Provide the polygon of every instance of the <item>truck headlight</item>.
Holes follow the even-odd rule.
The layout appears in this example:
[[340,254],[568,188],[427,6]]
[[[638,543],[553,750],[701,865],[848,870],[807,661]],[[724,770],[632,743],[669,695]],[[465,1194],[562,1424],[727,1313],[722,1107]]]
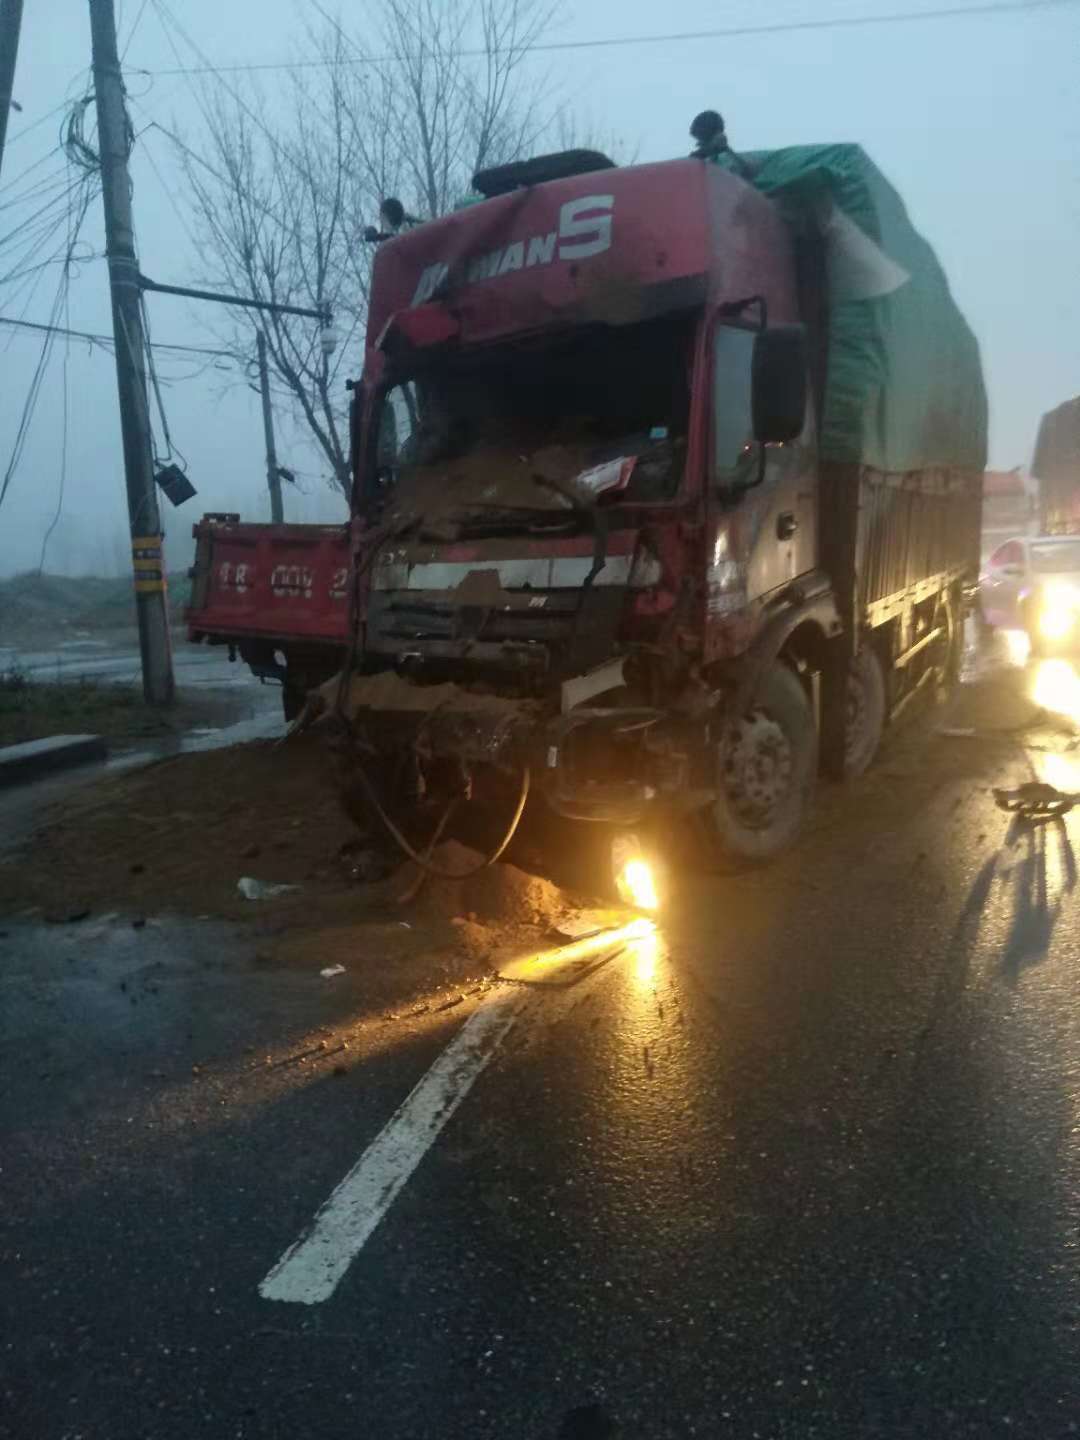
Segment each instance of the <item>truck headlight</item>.
[[653,913],[659,909],[660,903],[658,866],[641,845],[637,836],[632,834],[622,834],[615,837],[612,843],[612,861],[616,888],[623,903],[637,910]]

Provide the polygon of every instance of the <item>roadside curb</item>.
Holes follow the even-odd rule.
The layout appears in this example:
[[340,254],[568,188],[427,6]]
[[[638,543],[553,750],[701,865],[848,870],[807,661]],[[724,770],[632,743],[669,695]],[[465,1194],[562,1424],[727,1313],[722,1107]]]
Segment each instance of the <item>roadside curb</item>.
[[103,736],[85,734],[81,735],[60,735],[14,745],[0,747],[0,787],[35,779],[57,770],[81,764],[105,761],[107,754],[106,742]]

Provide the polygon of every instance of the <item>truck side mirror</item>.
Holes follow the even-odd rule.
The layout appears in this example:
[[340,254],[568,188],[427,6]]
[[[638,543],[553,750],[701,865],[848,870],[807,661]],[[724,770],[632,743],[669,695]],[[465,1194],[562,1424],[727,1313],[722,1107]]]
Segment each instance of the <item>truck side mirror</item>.
[[787,323],[766,328],[756,334],[752,360],[752,414],[754,439],[761,444],[789,443],[802,433],[807,403],[807,351],[805,326]]

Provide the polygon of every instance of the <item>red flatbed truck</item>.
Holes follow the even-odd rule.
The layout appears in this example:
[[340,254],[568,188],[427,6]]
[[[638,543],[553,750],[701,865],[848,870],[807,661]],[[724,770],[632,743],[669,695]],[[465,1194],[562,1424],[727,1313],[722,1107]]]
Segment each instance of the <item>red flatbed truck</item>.
[[349,550],[347,525],[277,524],[242,522],[236,513],[207,514],[192,528],[197,547],[191,572],[192,590],[186,621],[191,642],[227,646],[261,678],[281,683],[285,718],[292,719],[302,707],[306,693],[340,669],[346,645]]

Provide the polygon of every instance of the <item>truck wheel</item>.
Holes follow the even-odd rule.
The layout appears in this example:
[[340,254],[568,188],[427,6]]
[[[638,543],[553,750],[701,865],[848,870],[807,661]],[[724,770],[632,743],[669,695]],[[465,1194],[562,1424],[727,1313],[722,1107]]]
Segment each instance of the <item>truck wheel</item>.
[[884,729],[886,706],[885,682],[880,661],[874,649],[865,644],[853,658],[847,681],[843,770],[843,778],[850,779],[860,776],[870,765],[879,747]]
[[947,702],[958,685],[962,666],[964,642],[962,607],[959,596],[947,592],[942,598],[939,614],[945,633],[939,652],[937,696],[940,703]]
[[723,869],[768,861],[785,849],[796,839],[806,811],[816,768],[816,735],[812,707],[798,678],[787,666],[776,662],[767,673],[752,710],[729,725],[718,750],[717,795],[711,811],[715,858]]

